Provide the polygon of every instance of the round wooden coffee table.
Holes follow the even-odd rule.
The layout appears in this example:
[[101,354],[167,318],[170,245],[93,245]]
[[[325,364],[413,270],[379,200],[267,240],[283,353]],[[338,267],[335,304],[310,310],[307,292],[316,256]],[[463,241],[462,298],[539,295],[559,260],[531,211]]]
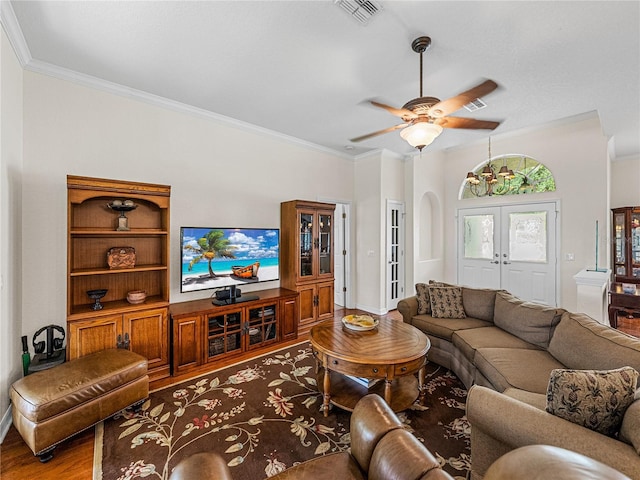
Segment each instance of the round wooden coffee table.
[[[353,331],[344,326],[340,320],[328,320],[313,327],[310,332],[310,340],[313,352],[321,367],[318,371],[318,385],[324,396],[323,409],[326,417],[331,403],[347,410],[352,410],[359,399],[368,393],[379,393],[395,412],[409,408],[419,395],[423,396],[425,369],[430,342],[427,336],[414,327],[401,321],[381,319],[375,329],[367,331]],[[413,374],[418,372],[418,378]]]

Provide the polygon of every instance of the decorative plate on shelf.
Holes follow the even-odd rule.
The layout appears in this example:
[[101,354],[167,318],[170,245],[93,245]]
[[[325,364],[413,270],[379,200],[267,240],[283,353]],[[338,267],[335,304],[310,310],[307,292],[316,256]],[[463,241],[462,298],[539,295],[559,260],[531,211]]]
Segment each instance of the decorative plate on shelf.
[[118,200],[114,200],[107,204],[107,207],[113,210],[120,212],[127,212],[136,209],[138,205],[134,204],[132,200],[123,200],[125,201]]
[[359,331],[366,331],[371,330],[377,327],[379,323],[379,319],[375,319],[368,315],[348,315],[342,318],[342,322],[345,327],[352,330]]

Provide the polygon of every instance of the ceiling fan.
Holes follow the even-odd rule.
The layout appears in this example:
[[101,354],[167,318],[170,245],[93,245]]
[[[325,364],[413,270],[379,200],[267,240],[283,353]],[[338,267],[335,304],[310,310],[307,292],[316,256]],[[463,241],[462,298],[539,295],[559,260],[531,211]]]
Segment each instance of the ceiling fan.
[[498,86],[494,81],[488,80],[458,95],[442,101],[434,97],[424,97],[422,85],[423,64],[422,55],[431,44],[431,38],[427,36],[422,36],[415,39],[412,43],[412,50],[420,54],[420,97],[412,99],[401,108],[397,108],[374,101],[369,102],[374,106],[385,109],[392,114],[402,118],[404,123],[351,139],[352,142],[358,142],[379,135],[400,129],[404,129],[400,133],[401,137],[414,147],[420,150],[431,143],[445,128],[474,129],[483,129],[494,130],[501,122],[458,117],[452,117],[446,116],[461,108],[465,105],[494,91]]

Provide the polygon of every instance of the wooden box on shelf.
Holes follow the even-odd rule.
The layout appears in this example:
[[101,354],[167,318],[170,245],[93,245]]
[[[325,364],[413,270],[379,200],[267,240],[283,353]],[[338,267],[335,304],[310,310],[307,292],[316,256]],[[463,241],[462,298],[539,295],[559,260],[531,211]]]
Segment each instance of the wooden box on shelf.
[[333,237],[335,204],[298,200],[281,203],[281,287],[298,291],[300,295],[299,306],[298,329],[299,333],[308,333],[312,326],[325,319],[333,318],[334,308],[334,255],[333,251],[334,241]]
[[[150,377],[155,380],[169,375],[169,338],[168,317],[169,293],[169,242],[170,186],[68,175],[67,180],[68,212],[67,293],[67,320],[68,342],[67,355],[69,360],[107,348],[127,348],[148,358]],[[137,290],[146,291],[144,302],[133,304],[126,300],[128,293]],[[106,290],[104,296],[96,301],[86,293],[93,290]],[[125,210],[115,208],[126,203]],[[115,259],[113,248],[119,248]]]

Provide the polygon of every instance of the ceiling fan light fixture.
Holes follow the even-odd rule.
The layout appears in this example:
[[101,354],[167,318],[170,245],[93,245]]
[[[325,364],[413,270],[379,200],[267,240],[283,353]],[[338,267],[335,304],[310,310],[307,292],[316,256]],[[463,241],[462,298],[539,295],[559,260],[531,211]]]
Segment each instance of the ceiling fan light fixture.
[[411,145],[411,146],[420,150],[431,143],[442,133],[443,129],[440,125],[426,122],[418,122],[405,128],[400,132],[400,136]]

